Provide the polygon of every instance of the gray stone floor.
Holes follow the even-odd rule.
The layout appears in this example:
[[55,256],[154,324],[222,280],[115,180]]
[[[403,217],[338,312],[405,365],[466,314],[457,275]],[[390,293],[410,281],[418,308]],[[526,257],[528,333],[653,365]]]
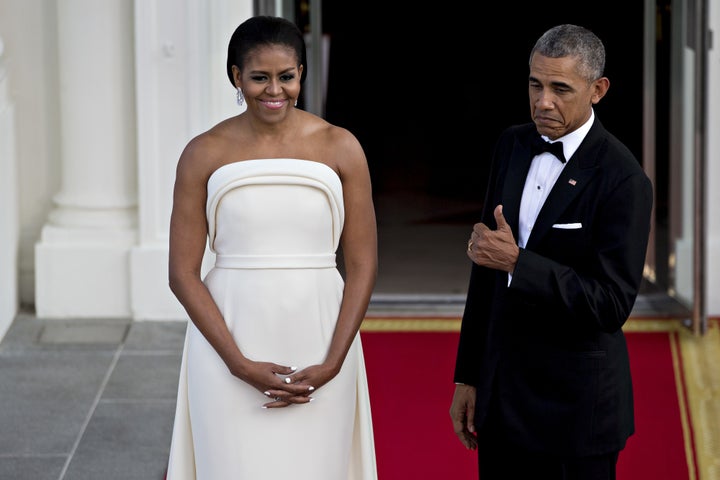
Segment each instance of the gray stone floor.
[[162,480],[164,476],[174,413],[177,379],[185,330],[185,322],[116,322],[83,320],[74,322],[38,320],[31,315],[20,313],[0,345],[0,480]]

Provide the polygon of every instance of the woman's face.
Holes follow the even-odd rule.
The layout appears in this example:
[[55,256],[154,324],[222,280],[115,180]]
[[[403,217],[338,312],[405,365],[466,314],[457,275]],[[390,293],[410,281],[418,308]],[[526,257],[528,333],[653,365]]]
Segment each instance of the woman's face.
[[284,118],[288,110],[294,107],[301,90],[300,82],[303,66],[298,66],[298,60],[294,50],[287,46],[274,44],[261,46],[249,52],[245,60],[244,70],[240,72],[236,65],[232,67],[236,86],[241,88],[247,104],[247,108],[249,112],[269,122],[276,122]]

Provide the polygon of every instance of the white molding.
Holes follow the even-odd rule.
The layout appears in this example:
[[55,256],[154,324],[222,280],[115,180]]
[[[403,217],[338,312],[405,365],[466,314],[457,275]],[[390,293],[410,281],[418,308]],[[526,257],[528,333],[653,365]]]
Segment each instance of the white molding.
[[708,21],[712,42],[709,46],[708,59],[707,97],[706,102],[707,107],[706,142],[706,166],[705,187],[706,197],[704,201],[706,224],[706,256],[705,260],[706,270],[706,310],[709,316],[720,316],[720,253],[720,190],[719,186],[720,180],[720,136],[716,133],[720,131],[720,92],[717,87],[720,83],[720,5],[715,1],[708,1]]

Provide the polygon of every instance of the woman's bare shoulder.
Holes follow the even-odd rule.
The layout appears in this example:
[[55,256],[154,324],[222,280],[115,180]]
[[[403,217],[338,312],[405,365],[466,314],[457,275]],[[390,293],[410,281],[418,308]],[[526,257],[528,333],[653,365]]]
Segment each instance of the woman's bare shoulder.
[[[312,115],[312,121],[308,122],[308,131],[313,144],[319,146],[324,157],[328,160],[337,159],[338,156],[342,157],[351,154],[362,154],[362,148],[356,136],[349,130],[345,128],[331,123],[326,120]],[[329,158],[325,156],[329,154]]]
[[232,150],[232,119],[228,119],[197,135],[188,142],[183,151],[178,162],[178,169],[186,169],[191,171],[196,175],[207,178],[213,171],[219,167],[227,156]]
[[328,161],[332,162],[335,166],[337,171],[341,172],[350,168],[365,167],[366,163],[366,159],[364,151],[357,137],[349,130],[343,127],[328,123],[326,128],[324,134],[328,147]]

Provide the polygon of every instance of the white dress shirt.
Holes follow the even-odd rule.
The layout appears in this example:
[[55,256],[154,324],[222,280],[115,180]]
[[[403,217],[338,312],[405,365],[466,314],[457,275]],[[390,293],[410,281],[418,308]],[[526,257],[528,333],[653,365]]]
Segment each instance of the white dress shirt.
[[[517,243],[520,248],[525,248],[539,213],[546,199],[563,169],[571,161],[573,155],[585,137],[591,127],[594,120],[594,112],[591,108],[591,116],[582,126],[570,133],[551,142],[562,141],[564,155],[568,162],[562,163],[551,153],[545,152],[535,156],[532,161],[526,179],[520,205]],[[508,286],[512,278],[512,274],[508,274]],[[543,136],[544,141],[550,141],[547,137]]]

